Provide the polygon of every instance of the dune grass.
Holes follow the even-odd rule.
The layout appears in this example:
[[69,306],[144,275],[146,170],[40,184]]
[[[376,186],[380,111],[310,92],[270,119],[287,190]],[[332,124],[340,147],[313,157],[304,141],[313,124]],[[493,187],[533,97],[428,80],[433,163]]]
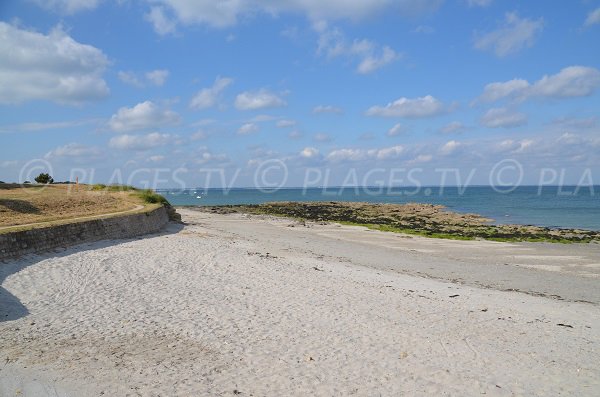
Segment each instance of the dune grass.
[[11,231],[18,226],[41,223],[64,223],[71,219],[119,213],[138,209],[142,211],[153,209],[163,205],[168,205],[168,201],[160,195],[150,190],[140,190],[130,186],[114,185],[109,186],[103,185],[32,185],[2,184],[0,190],[0,226],[3,232]]

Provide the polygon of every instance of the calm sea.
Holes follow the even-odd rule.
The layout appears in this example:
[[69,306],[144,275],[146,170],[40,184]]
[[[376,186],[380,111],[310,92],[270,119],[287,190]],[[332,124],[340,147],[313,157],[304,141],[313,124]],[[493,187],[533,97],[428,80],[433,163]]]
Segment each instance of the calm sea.
[[182,206],[223,205],[230,204],[257,204],[274,201],[356,201],[378,203],[403,203],[412,202],[440,204],[453,211],[476,213],[493,219],[498,223],[513,223],[565,228],[581,228],[595,230],[600,230],[600,186],[561,187],[551,186],[521,186],[509,192],[500,192],[489,186],[471,186],[460,188],[455,187],[387,188],[366,187],[292,188],[285,188],[272,192],[262,191],[258,189],[244,189],[236,188],[228,190],[216,189],[159,190],[173,205]]

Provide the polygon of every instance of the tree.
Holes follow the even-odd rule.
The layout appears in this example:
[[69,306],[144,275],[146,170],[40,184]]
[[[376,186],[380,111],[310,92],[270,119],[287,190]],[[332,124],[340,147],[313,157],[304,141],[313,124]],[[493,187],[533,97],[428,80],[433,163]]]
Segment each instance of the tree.
[[35,179],[36,182],[42,184],[50,184],[54,182],[53,178],[47,173],[40,173]]

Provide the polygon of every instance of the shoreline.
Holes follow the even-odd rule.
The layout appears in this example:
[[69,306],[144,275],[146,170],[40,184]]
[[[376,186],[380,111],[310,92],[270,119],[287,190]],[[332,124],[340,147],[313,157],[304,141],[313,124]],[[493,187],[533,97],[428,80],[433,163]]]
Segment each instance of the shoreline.
[[467,240],[483,239],[491,241],[512,242],[590,243],[600,243],[600,231],[568,228],[554,228],[529,225],[491,223],[494,221],[477,214],[450,211],[443,205],[417,203],[397,204],[331,201],[327,202],[317,202],[281,201],[261,204],[241,205],[197,206],[192,208],[214,213],[242,213],[280,216],[300,220],[307,220],[338,223],[365,227],[376,230],[437,238]]
[[[190,209],[179,209],[185,224],[182,228],[172,223],[165,232],[138,239],[98,242],[70,248],[58,254],[31,256],[0,266],[0,308],[11,310],[9,322],[0,317],[1,353],[8,363],[0,369],[0,393],[46,391],[36,395],[64,397],[137,394],[178,396],[197,395],[394,395],[566,395],[594,396],[600,388],[600,370],[596,364],[600,338],[600,247],[594,244],[578,245],[441,240],[374,231],[360,227],[297,221],[264,215],[213,214]],[[530,287],[555,299],[515,292],[516,282]],[[481,288],[475,281],[487,281],[490,288]]]

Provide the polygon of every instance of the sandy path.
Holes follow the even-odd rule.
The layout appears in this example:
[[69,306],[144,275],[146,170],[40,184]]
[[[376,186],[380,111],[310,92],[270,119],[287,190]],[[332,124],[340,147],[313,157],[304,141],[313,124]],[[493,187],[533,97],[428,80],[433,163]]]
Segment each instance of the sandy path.
[[[0,265],[0,279],[5,292],[0,295],[0,316],[11,320],[0,322],[0,395],[49,396],[190,396],[214,396],[351,395],[363,396],[422,395],[563,395],[594,396],[600,394],[600,369],[597,364],[600,341],[600,310],[599,306],[447,283],[364,266],[334,256],[354,256],[351,252],[330,252],[328,257],[292,249],[275,253],[269,247],[289,229],[292,234],[301,229],[273,226],[264,221],[241,219],[184,211],[184,219],[191,224],[180,230],[173,226],[170,234],[116,243],[96,243],[64,251],[58,256],[36,257]],[[253,235],[240,234],[238,225],[247,222],[259,231]],[[396,261],[411,261],[398,249]],[[315,232],[314,245],[325,244]],[[555,272],[537,271],[540,279]],[[307,236],[306,251],[313,245]]]

